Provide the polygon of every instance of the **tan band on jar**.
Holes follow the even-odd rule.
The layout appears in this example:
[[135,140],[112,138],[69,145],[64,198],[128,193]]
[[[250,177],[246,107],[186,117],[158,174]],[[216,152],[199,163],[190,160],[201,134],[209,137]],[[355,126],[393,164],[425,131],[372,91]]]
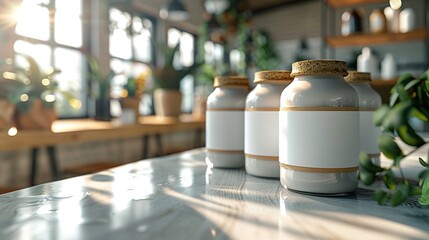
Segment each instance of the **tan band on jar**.
[[257,155],[249,154],[245,153],[245,156],[249,158],[252,158],[260,160],[274,161],[278,161],[279,159],[279,157],[277,156],[271,156]]
[[321,168],[307,167],[295,166],[289,165],[282,163],[280,163],[280,167],[292,170],[304,172],[319,173],[333,173],[350,172],[354,172],[359,170],[359,166],[346,168]]
[[206,111],[243,111],[246,109],[242,108],[210,108],[206,109]]
[[280,111],[359,111],[359,107],[333,107],[325,106],[327,107],[321,106],[317,107],[282,107],[281,106]]
[[271,108],[268,107],[264,108],[245,108],[245,111],[279,111],[280,108]]
[[221,153],[236,154],[243,154],[244,152],[244,150],[224,150],[214,149],[210,149],[206,148],[207,153],[208,152]]

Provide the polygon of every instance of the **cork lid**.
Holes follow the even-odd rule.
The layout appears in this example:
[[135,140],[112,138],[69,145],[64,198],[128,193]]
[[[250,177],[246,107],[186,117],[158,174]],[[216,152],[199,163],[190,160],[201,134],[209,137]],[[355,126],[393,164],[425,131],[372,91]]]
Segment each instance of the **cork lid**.
[[338,74],[343,76],[347,76],[349,74],[346,70],[346,62],[337,60],[303,60],[305,61],[294,62],[292,65],[292,71],[291,76],[293,77],[306,74]]
[[291,71],[279,70],[272,70],[268,71],[260,71],[255,73],[255,76],[254,83],[268,83],[281,84],[285,84],[290,83],[293,79],[293,77],[291,77]]
[[215,77],[213,86],[215,87],[224,86],[240,86],[249,87],[249,82],[247,77],[237,76],[217,76],[219,77]]
[[370,82],[371,80],[371,78],[370,73],[366,72],[348,71],[349,75],[345,77],[345,80],[350,83],[363,82]]

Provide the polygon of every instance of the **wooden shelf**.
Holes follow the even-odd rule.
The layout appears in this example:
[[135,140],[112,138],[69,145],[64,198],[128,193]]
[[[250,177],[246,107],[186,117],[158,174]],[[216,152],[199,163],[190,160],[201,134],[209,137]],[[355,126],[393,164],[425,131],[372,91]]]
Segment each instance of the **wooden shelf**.
[[428,29],[418,29],[413,31],[405,33],[391,33],[369,34],[358,34],[347,36],[326,37],[327,44],[333,47],[359,46],[364,46],[381,44],[401,42],[411,41],[418,40],[423,40],[427,39],[428,35]]
[[332,7],[334,8],[338,8],[347,7],[365,4],[377,4],[384,3],[387,5],[388,5],[388,1],[386,0],[327,0],[327,4]]

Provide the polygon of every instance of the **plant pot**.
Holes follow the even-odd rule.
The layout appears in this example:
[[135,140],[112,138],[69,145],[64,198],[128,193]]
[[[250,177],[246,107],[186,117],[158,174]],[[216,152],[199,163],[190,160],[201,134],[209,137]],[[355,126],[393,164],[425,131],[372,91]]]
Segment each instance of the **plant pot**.
[[136,97],[128,97],[130,98],[125,98],[121,99],[121,106],[123,115],[126,111],[132,111],[133,113],[134,123],[138,123],[139,119],[139,114],[140,98]]
[[22,112],[18,111],[16,117],[16,124],[18,129],[51,129],[52,124],[57,118],[56,112],[54,108],[46,108],[43,103],[40,99],[35,99],[32,103],[30,108],[28,112]]
[[154,100],[155,112],[157,116],[172,117],[177,117],[180,115],[181,111],[181,105],[182,95],[180,91],[181,90],[172,90],[160,89],[156,89],[154,92]]
[[15,106],[8,101],[4,99],[0,99],[0,129],[3,129],[10,128],[13,122],[13,118],[15,110]]
[[112,118],[110,112],[110,98],[108,99],[96,99],[95,114],[95,115],[94,119],[98,121],[111,121]]

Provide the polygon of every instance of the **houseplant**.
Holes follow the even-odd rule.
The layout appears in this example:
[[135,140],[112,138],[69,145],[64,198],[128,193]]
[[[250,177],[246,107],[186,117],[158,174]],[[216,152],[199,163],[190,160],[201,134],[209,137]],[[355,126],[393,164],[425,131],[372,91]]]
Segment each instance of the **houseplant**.
[[166,46],[161,48],[164,53],[164,58],[165,62],[163,67],[158,68],[152,67],[152,75],[154,82],[154,99],[155,111],[156,115],[161,116],[167,116],[176,117],[180,115],[181,104],[182,96],[180,90],[180,83],[183,78],[187,75],[192,73],[200,64],[194,64],[189,67],[183,67],[179,69],[176,69],[173,64],[175,56],[179,48],[179,43],[173,48]]
[[121,96],[121,106],[123,111],[129,109],[133,110],[134,118],[134,122],[138,122],[139,114],[139,109],[141,98],[147,82],[147,78],[150,76],[151,72],[149,71],[144,71],[136,77],[128,77],[126,84],[123,86],[123,90]]
[[[382,167],[370,161],[368,154],[364,153],[360,153],[360,179],[366,185],[372,185],[375,181],[377,175],[382,177],[386,189],[380,189],[374,192],[374,199],[380,204],[384,204],[388,202],[393,206],[397,206],[413,196],[419,196],[418,202],[422,205],[429,205],[429,164],[427,159],[419,158],[419,161],[423,168],[418,177],[418,184],[406,179],[401,168],[401,161],[428,143],[414,128],[410,123],[411,118],[417,118],[424,122],[429,122],[429,69],[419,77],[415,77],[410,74],[406,74],[402,75],[393,87],[391,91],[390,101],[389,105],[384,105],[377,110],[374,115],[374,123],[382,128],[383,133],[378,139],[378,146],[380,150],[387,158],[392,160],[391,165],[386,167]],[[397,143],[397,138],[414,149],[410,153],[405,153]]]
[[21,83],[18,87],[8,93],[8,97],[10,102],[15,104],[17,113],[15,122],[18,128],[25,129],[50,129],[52,123],[57,117],[54,104],[58,95],[60,95],[66,99],[72,107],[79,108],[82,104],[71,94],[58,88],[58,84],[53,77],[61,71],[52,67],[45,71],[43,71],[34,58],[25,54],[18,54],[16,58],[24,60],[26,66],[23,67],[19,66],[12,60],[6,61],[3,70],[3,76]]
[[110,106],[110,98],[111,82],[113,78],[117,75],[111,70],[104,76],[101,71],[100,67],[95,57],[91,56],[88,56],[88,62],[87,60],[88,68],[88,75],[91,85],[91,94],[94,99],[95,97],[95,117],[94,115],[95,120],[104,121],[111,121]]

